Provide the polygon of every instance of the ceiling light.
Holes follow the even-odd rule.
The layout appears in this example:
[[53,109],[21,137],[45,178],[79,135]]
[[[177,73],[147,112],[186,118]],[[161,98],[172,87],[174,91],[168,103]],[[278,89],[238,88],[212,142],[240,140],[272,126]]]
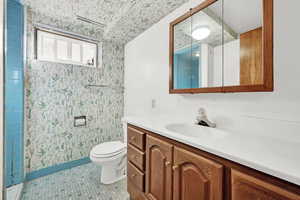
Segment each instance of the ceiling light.
[[202,40],[206,38],[211,34],[211,30],[207,27],[199,27],[195,29],[194,29],[192,33],[192,37],[196,40]]

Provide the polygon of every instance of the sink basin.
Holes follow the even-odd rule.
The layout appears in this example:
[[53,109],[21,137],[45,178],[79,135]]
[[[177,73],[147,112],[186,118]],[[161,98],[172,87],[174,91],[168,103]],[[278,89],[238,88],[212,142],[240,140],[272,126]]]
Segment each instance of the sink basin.
[[227,133],[223,131],[213,128],[205,127],[193,124],[175,123],[173,124],[167,124],[165,128],[170,131],[189,137],[198,138],[202,138],[204,137],[208,139],[208,138],[215,139],[221,139],[225,137],[226,137]]

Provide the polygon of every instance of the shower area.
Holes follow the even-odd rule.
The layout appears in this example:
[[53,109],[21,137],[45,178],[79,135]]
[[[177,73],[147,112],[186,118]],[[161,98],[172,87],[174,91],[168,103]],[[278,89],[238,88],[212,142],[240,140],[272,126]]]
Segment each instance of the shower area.
[[13,196],[19,196],[23,186],[24,168],[24,114],[24,12],[23,7],[18,1],[7,1],[6,11],[7,15],[6,28],[6,40],[5,79],[5,185],[7,188],[8,199],[12,199]]
[[122,119],[123,113],[123,86],[124,44],[104,39],[102,33],[103,25],[78,15],[71,21],[56,16],[55,12],[50,16],[36,11],[35,7],[42,7],[47,5],[31,0],[30,7],[28,1],[6,0],[6,42],[5,75],[5,175],[6,195],[8,200],[31,200],[40,199],[47,200],[60,199],[104,199],[125,200],[128,195],[126,191],[126,180],[107,186],[100,183],[100,173],[101,169],[90,162],[89,153],[92,147],[103,142],[123,139]]

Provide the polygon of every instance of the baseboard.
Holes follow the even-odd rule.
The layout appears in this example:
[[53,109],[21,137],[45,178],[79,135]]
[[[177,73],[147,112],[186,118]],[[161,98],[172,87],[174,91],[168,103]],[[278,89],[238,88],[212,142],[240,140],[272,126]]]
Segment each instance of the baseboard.
[[45,176],[61,171],[75,167],[85,164],[89,163],[91,162],[89,157],[84,158],[79,160],[72,161],[65,163],[60,164],[42,169],[28,173],[27,175],[26,173],[25,181],[29,181]]

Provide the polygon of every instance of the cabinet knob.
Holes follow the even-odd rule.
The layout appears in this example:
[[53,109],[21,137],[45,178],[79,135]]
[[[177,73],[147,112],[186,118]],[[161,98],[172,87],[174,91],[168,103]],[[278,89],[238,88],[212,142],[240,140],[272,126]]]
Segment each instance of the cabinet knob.
[[135,136],[133,136],[132,135],[131,140],[135,140]]
[[171,165],[171,162],[167,161],[166,163],[165,161],[165,166],[167,167]]
[[131,158],[136,160],[138,157],[136,155],[132,155]]
[[134,174],[133,174],[132,173],[131,178],[134,178],[138,175]]
[[178,169],[178,165],[176,165],[172,167],[174,169],[172,170],[177,170]]

